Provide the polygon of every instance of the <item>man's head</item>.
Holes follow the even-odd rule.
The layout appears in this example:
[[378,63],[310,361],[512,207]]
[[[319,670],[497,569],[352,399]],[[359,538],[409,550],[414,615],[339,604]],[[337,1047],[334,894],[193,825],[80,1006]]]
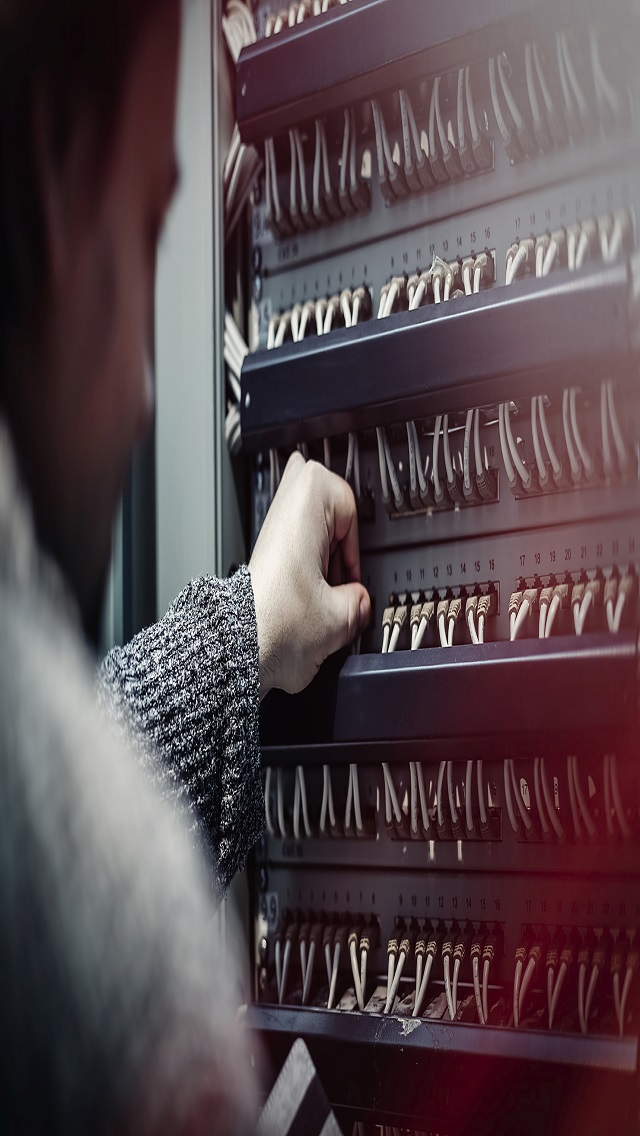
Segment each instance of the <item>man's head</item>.
[[149,364],[156,248],[161,226],[177,180],[174,129],[180,10],[179,0],[0,0],[0,412],[6,413],[32,500],[39,538],[60,565],[77,596],[86,620],[95,619],[108,563],[111,527],[135,442],[150,423],[154,397]]

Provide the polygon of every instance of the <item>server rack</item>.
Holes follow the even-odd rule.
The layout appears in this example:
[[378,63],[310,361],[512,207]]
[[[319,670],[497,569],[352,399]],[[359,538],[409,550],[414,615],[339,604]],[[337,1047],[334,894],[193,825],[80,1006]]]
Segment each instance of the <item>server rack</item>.
[[638,256],[638,24],[633,5],[510,0],[437,6],[414,0],[351,0],[342,4],[296,3],[285,9],[261,0],[251,6],[256,39],[237,58],[235,104],[240,139],[263,159],[246,214],[226,255],[230,298],[250,349],[241,368],[240,414],[247,542],[254,540],[288,453],[297,447],[351,481],[359,510],[363,578],[372,595],[372,623],[353,653],[331,660],[303,696],[271,695],[261,725],[268,831],[256,850],[249,877],[253,988],[247,1023],[278,1069],[296,1035],[305,1037],[345,1132],[635,1131],[639,1128],[637,972],[640,955],[638,748]]

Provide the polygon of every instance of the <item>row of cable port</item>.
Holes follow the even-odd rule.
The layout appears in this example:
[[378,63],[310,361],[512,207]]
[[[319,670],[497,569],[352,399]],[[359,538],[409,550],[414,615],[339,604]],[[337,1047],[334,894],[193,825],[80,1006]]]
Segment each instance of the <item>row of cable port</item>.
[[384,610],[382,620],[382,653],[390,653],[403,648],[414,650],[429,646],[451,647],[456,642],[484,643],[488,618],[499,614],[499,584],[492,582],[482,584],[449,588],[443,593],[436,590],[390,597],[390,604]]
[[631,998],[640,964],[640,936],[633,932],[594,928],[525,926],[515,952],[512,988],[500,980],[504,961],[504,925],[483,923],[397,919],[386,945],[387,972],[385,984],[372,969],[380,944],[380,927],[376,916],[294,914],[284,913],[273,942],[275,988],[269,985],[270,943],[265,937],[260,945],[263,978],[261,994],[281,1004],[308,1005],[332,1009],[520,1028],[555,1028],[559,1031],[623,1035],[636,1016],[636,998]]
[[635,570],[631,567],[621,573],[615,568],[608,575],[599,570],[591,577],[582,572],[577,580],[567,573],[561,581],[553,576],[543,579],[534,577],[530,585],[522,577],[509,600],[510,640],[522,637],[549,638],[554,630],[561,634],[574,633],[579,636],[585,631],[608,630],[611,634],[634,622],[638,592],[638,578]]
[[264,26],[264,38],[279,34],[283,30],[299,25],[309,19],[348,2],[348,0],[293,0],[288,7],[281,8],[277,12],[269,14],[266,18]]
[[[512,494],[519,499],[557,491],[629,481],[638,475],[634,465],[634,446],[627,436],[628,428],[619,414],[615,380],[607,378],[600,382],[598,397],[574,387],[565,388],[560,396],[535,395],[525,402],[506,401],[495,408],[472,408],[462,415],[438,414],[432,422],[412,420],[397,428],[376,427],[380,493],[383,506],[392,518],[399,518],[497,502],[501,471],[489,465],[488,449],[493,447],[494,433],[488,433],[498,426],[499,449],[506,479]],[[369,302],[366,290],[360,289],[302,306],[271,318],[268,342],[276,347],[289,333],[301,339],[312,326],[317,333],[338,324],[349,326],[358,321]],[[362,519],[372,519],[374,507],[370,491],[361,486],[361,436],[357,431],[349,434],[345,463],[339,470],[331,440],[326,437],[322,449],[300,446],[307,456],[317,456],[325,465],[341,473],[352,484],[358,503],[369,507],[362,510]],[[271,489],[276,490],[280,460],[278,450],[271,450]],[[407,284],[399,278],[391,282],[387,295],[393,303]]]
[[268,328],[267,349],[277,348],[289,338],[296,343],[311,335],[325,335],[339,327],[351,327],[369,318],[371,314],[371,294],[365,286],[352,289],[344,289],[341,293],[308,301],[304,305],[296,304],[291,308],[272,316]]
[[[389,764],[382,762],[383,798],[385,831],[391,839],[420,841],[501,840],[500,813],[494,800],[495,788],[485,784],[483,760],[470,760],[464,763],[446,761],[424,768],[421,762],[409,762],[409,777],[405,788],[399,790]],[[280,767],[266,769],[264,790],[266,825],[269,836],[283,840],[375,838],[377,833],[377,809],[361,804],[359,766],[352,764],[347,767],[345,788],[345,772],[323,764],[319,812],[313,817],[309,802],[311,778],[316,799],[318,771],[295,766],[293,797],[291,804],[291,776]]]
[[[285,911],[274,939],[274,964],[276,991],[278,1004],[322,1005],[329,1009],[335,1008],[339,974],[350,970],[357,996],[357,1005],[363,1009],[362,992],[367,986],[367,963],[370,953],[378,948],[380,943],[380,931],[377,917],[352,916],[348,913],[320,913],[316,916],[312,911],[292,913]],[[269,963],[269,942],[265,938],[261,945],[262,965]]]
[[[430,269],[407,275],[394,276],[381,287],[377,317],[383,318],[402,310],[414,310],[428,303],[435,303],[478,292],[493,283],[496,272],[492,251],[486,250],[449,262],[435,256]],[[270,319],[267,336],[267,349],[279,348],[288,338],[297,343],[312,335],[325,335],[340,327],[351,327],[370,318],[372,307],[371,293],[365,285],[351,289],[347,288],[330,296],[295,304],[290,308],[274,314]]]
[[276,237],[282,239],[319,228],[369,210],[371,200],[368,151],[358,160],[355,113],[345,109],[343,117],[342,142],[338,173],[335,179],[331,174],[326,124],[323,119],[316,119],[312,174],[309,187],[307,181],[305,149],[310,147],[311,139],[303,129],[296,127],[289,131],[288,199],[286,203],[281,195],[275,142],[273,138],[265,139],[265,221]]
[[565,763],[556,761],[548,776],[544,758],[536,758],[531,762],[517,763],[512,759],[504,760],[504,804],[511,829],[518,838],[527,841],[561,844],[568,840],[576,844],[628,843],[638,838],[638,811],[632,789],[628,784],[621,788],[617,754],[604,754],[601,759],[588,760],[584,784],[577,755],[567,755]]
[[[290,808],[286,798],[285,771],[280,767],[266,769],[264,792],[266,824],[268,835],[282,839],[341,838],[374,838],[376,834],[376,819],[374,810],[361,803],[358,765],[350,764],[346,771],[347,785],[344,789],[344,775],[325,764],[322,768],[321,801],[318,816],[312,818],[309,805],[308,778],[315,775],[300,765],[296,766],[294,773],[293,807]],[[339,777],[343,803],[339,805],[336,785]],[[273,806],[273,783],[275,779],[275,810]]]
[[465,257],[459,257],[450,262],[435,255],[429,270],[419,270],[411,275],[394,276],[381,287],[377,318],[385,318],[394,313],[403,310],[415,310],[429,303],[435,303],[477,293],[493,284],[495,277],[495,265],[493,251],[486,249],[478,253],[473,252]]
[[617,755],[610,754],[588,761],[586,777],[581,774],[577,756],[571,753],[564,761],[554,760],[548,770],[545,757],[516,762],[512,757],[503,761],[503,798],[498,808],[496,786],[486,785],[483,760],[462,762],[442,761],[425,772],[421,762],[409,763],[408,791],[399,794],[390,765],[383,764],[386,833],[393,839],[452,840],[501,840],[503,807],[512,832],[518,840],[537,843],[611,844],[628,843],[638,838],[638,811],[632,787],[627,783],[621,788]]
[[[506,253],[506,285],[531,275],[545,277],[553,268],[566,267],[576,272],[587,262],[600,259],[607,264],[632,248],[634,237],[633,221],[628,208],[578,222],[567,227],[514,241]],[[495,279],[494,252],[487,250],[450,261],[435,255],[430,269],[407,275],[394,276],[381,287],[377,317],[383,318],[401,310],[414,310],[424,305],[472,294],[492,285]],[[310,334],[326,334],[335,327],[346,326],[368,319],[371,313],[371,294],[363,284],[352,291],[346,288],[341,293],[300,304],[273,316],[269,325],[267,348],[279,347],[288,337],[298,342]]]
[[511,284],[517,279],[527,276],[544,277],[554,268],[565,267],[577,272],[587,262],[600,260],[607,264],[632,249],[634,237],[633,222],[629,209],[624,208],[613,213],[609,212],[600,216],[586,219],[554,231],[515,240],[506,252],[506,285]]
[[[380,192],[388,204],[493,167],[493,146],[489,119],[513,162],[598,135],[602,125],[623,127],[629,116],[628,94],[610,78],[619,75],[619,67],[603,62],[603,29],[589,24],[586,38],[560,30],[546,53],[537,42],[525,42],[521,58],[501,53],[482,65],[461,68],[387,97],[341,111],[340,129],[334,116],[315,119],[315,131],[300,126],[289,130],[290,165],[286,168],[283,141],[279,140],[281,170],[290,190],[288,204],[281,198],[274,138],[265,140],[266,219],[277,237],[286,237],[369,208],[370,145],[374,147]],[[266,22],[266,34],[274,34],[306,18],[311,6],[293,5]],[[307,190],[306,165],[311,166],[311,194]],[[365,160],[358,155],[363,144]]]
[[[560,1030],[579,1030],[585,1035],[593,1025],[596,1032],[624,1034],[631,1008],[629,999],[640,964],[640,936],[634,933],[590,929],[582,934],[575,928],[534,928],[527,926],[515,953],[515,967],[511,1011],[506,1024],[533,1028],[547,1025],[550,1031],[556,1023]],[[508,1012],[508,1002],[505,998],[504,1013]]]
[[[590,574],[536,577],[529,581],[521,577],[509,600],[510,641],[525,637],[550,638],[552,633],[581,635],[586,631],[607,631],[613,634],[635,622],[638,593],[638,577],[634,566],[621,571],[616,566],[606,572],[599,569]],[[491,582],[468,587],[448,588],[444,593],[436,591],[391,596],[382,616],[382,654],[404,649],[416,650],[430,646],[450,647],[460,643],[482,644],[487,636],[488,618],[499,614],[499,584]]]
[[[382,763],[383,793],[376,798],[384,802],[384,825],[387,836],[393,840],[435,841],[502,840],[502,815],[517,839],[531,843],[613,844],[628,843],[638,838],[639,820],[635,789],[623,765],[621,777],[616,753],[578,760],[575,754],[548,762],[543,756],[528,760],[505,759],[502,763],[502,784],[500,801],[495,784],[487,781],[483,759],[460,762],[445,760],[432,764],[411,762],[394,773],[388,763]],[[286,778],[284,769],[267,767],[265,778],[265,807],[267,830],[271,837],[296,840],[318,838],[375,838],[379,826],[375,807],[361,805],[358,765],[352,764],[342,771],[324,764],[321,771],[297,766]],[[316,817],[309,805],[309,785],[320,806]],[[295,781],[291,808],[291,775]]]
[[524,412],[519,404],[511,402],[500,403],[498,410],[499,437],[506,478],[511,490],[516,497],[534,495],[551,491],[607,483],[615,479],[626,480],[632,473],[632,449],[626,441],[617,410],[613,379],[604,379],[600,385],[599,438],[592,429],[592,442],[588,441],[584,428],[579,422],[578,403],[579,396],[583,414],[585,407],[595,413],[593,401],[576,387],[565,388],[562,393],[561,414],[562,432],[554,437],[548,425],[547,411],[551,403],[545,396],[534,396],[530,403],[531,446],[523,435],[513,435],[512,414],[520,419]]
[[[548,416],[555,403],[544,395],[531,397],[529,423],[524,416],[524,406],[510,401],[498,405],[497,426],[505,477],[511,491],[518,498],[580,487],[606,484],[634,477],[633,448],[627,439],[617,409],[614,380],[605,378],[600,384],[599,415],[592,399],[576,387],[564,388],[560,405],[555,405],[561,429],[555,431]],[[499,471],[490,467],[482,434],[496,425],[496,418],[479,408],[469,410],[458,426],[449,415],[437,415],[432,432],[413,421],[406,424],[409,463],[394,459],[386,427],[376,429],[381,497],[386,510],[394,517],[488,503],[497,500]],[[462,450],[452,450],[452,434],[462,434]],[[423,468],[421,448],[427,440],[428,456]],[[589,413],[590,437],[585,428],[585,411]],[[408,480],[403,483],[400,470],[408,468]],[[593,419],[597,417],[598,431],[593,428]]]

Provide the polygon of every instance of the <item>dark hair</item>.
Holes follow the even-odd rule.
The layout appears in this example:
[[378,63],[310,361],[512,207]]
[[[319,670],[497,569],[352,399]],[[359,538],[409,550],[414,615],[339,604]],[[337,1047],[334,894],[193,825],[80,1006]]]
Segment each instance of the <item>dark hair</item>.
[[46,277],[46,251],[34,151],[35,117],[38,98],[45,99],[51,127],[54,159],[62,161],[79,114],[91,114],[95,125],[97,178],[108,156],[128,66],[149,18],[165,0],[0,0],[0,370],[5,362],[7,346],[13,331],[38,310]]

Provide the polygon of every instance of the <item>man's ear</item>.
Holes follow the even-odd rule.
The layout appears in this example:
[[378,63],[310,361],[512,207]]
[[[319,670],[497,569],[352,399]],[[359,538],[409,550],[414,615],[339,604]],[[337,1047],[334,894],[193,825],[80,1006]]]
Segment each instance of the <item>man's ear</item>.
[[92,205],[92,186],[95,175],[95,135],[90,117],[87,113],[80,113],[72,125],[64,145],[60,146],[50,100],[43,87],[35,99],[32,118],[35,168],[40,199],[47,268],[48,284],[55,290],[68,275]]

